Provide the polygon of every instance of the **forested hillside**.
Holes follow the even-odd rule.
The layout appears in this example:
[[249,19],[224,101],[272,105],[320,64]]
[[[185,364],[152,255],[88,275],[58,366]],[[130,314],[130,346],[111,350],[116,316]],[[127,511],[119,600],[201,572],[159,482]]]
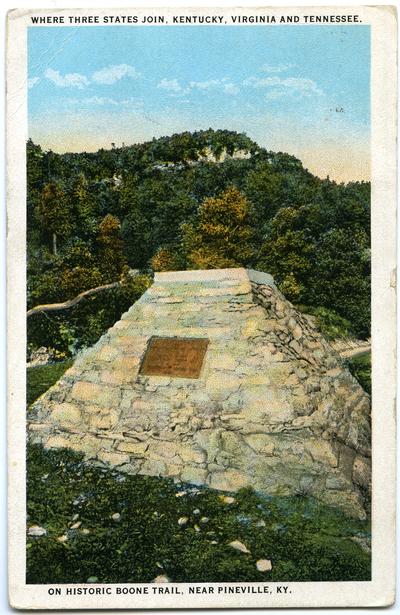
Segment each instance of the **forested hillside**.
[[[65,300],[85,290],[123,278],[126,282],[117,289],[88,298],[75,308],[52,314],[36,314],[29,319],[28,338],[31,349],[43,345],[57,349],[62,354],[73,354],[79,347],[93,343],[150,284],[153,270],[247,266],[271,273],[287,298],[309,312],[322,315],[331,325],[359,337],[368,337],[370,328],[370,184],[365,182],[341,184],[314,176],[305,169],[300,160],[286,153],[274,153],[260,147],[243,134],[211,130],[173,135],[142,144],[90,153],[60,154],[44,151],[30,140],[27,145],[28,216],[28,307]],[[132,279],[127,274],[128,268],[140,270],[142,275]]]

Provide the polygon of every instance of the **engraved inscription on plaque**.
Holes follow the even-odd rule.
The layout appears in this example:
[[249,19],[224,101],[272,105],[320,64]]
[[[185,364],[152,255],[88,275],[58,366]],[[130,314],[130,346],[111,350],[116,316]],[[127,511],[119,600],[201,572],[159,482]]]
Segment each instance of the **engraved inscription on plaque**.
[[150,341],[140,369],[140,374],[145,375],[149,375],[170,376],[188,378],[199,378],[200,373],[208,343],[208,339],[198,338],[176,338],[152,337]]

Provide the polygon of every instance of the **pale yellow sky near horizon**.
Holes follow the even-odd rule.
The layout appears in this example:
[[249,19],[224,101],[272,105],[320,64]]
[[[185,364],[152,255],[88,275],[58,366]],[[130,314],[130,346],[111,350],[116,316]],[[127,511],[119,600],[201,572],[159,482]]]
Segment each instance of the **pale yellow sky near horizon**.
[[[338,182],[370,180],[370,149],[369,140],[361,126],[350,124],[334,114],[330,117],[316,117],[302,121],[288,120],[284,117],[267,115],[259,116],[241,114],[231,118],[230,125],[217,119],[211,127],[215,129],[221,128],[245,133],[259,145],[271,151],[281,151],[297,157],[310,172],[321,178],[329,177]],[[116,114],[102,111],[95,114],[70,111],[62,115],[52,112],[43,115],[35,121],[30,121],[30,137],[44,149],[50,149],[58,153],[72,152],[95,151],[101,148],[110,149],[113,142],[119,147],[123,142],[127,145],[149,141],[153,137],[167,136],[187,130],[188,118],[183,115],[149,115],[142,108]],[[201,123],[193,126],[193,130],[208,129],[208,125]]]

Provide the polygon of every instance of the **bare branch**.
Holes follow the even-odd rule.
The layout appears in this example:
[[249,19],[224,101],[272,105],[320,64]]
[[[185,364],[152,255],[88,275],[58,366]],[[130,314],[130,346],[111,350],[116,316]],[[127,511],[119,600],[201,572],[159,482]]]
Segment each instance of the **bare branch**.
[[84,298],[102,291],[117,287],[121,285],[121,281],[115,282],[93,288],[82,292],[72,299],[60,303],[48,304],[39,305],[32,308],[27,312],[27,317],[39,312],[43,312],[60,311],[72,307],[78,303]]

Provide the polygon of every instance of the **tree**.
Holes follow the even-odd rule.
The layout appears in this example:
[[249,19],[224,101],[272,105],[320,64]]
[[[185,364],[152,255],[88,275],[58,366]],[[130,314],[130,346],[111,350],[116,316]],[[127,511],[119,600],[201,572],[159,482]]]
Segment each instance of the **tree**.
[[151,259],[150,264],[153,271],[178,271],[184,268],[185,263],[181,253],[178,247],[166,247],[160,247]]
[[104,281],[116,281],[121,274],[126,263],[123,241],[121,237],[119,220],[114,216],[107,214],[100,223],[96,241],[97,247],[97,252],[99,268],[104,277]]
[[27,157],[27,190],[29,195],[30,191],[34,189],[37,190],[41,187],[43,180],[43,169],[42,165],[44,153],[40,145],[35,145],[30,138],[27,143],[26,153]]
[[182,226],[183,236],[182,241],[188,267],[196,269],[208,269],[244,266],[250,263],[254,252],[253,239],[253,231],[250,225],[251,210],[249,202],[237,188],[230,187],[218,197],[206,199],[200,207],[196,221]]
[[45,234],[50,234],[52,238],[52,242],[53,254],[57,255],[57,239],[59,235],[66,239],[70,234],[72,229],[71,216],[67,206],[67,200],[65,192],[59,183],[55,182],[50,182],[45,185],[41,194],[40,200],[35,210],[40,223]]
[[40,146],[34,144],[30,138],[27,143],[26,151],[27,171],[26,175],[27,181],[27,223],[28,235],[32,238],[32,233],[35,229],[35,217],[34,215],[35,209],[40,201],[41,190],[43,183],[43,156],[44,154]]
[[358,229],[332,229],[324,235],[318,243],[308,288],[309,304],[324,306],[334,310],[352,323],[356,336],[367,337],[370,333],[370,247],[369,238],[365,231]]
[[79,229],[81,237],[88,238],[93,237],[96,226],[96,222],[94,212],[95,207],[93,198],[88,186],[88,183],[83,173],[79,173],[72,182],[72,185],[68,195],[70,206],[70,211],[74,218],[75,225]]
[[282,196],[284,180],[284,176],[273,170],[268,162],[262,162],[253,170],[248,173],[246,179],[245,193],[252,203],[256,212],[258,229],[261,234],[264,231],[266,223],[274,216],[278,208],[282,206]]
[[151,240],[151,226],[147,218],[142,212],[139,207],[135,206],[129,214],[124,220],[122,227],[122,233],[127,261],[132,268],[144,268],[147,264],[154,250]]
[[267,239],[262,248],[260,257],[257,263],[256,268],[269,273],[273,275],[281,290],[287,297],[290,301],[305,301],[305,294],[307,277],[312,265],[312,246],[307,240],[304,231],[297,231],[287,230],[287,231],[272,238]]
[[269,273],[273,275],[281,290],[290,301],[306,301],[305,293],[306,293],[308,275],[312,266],[313,252],[313,241],[299,225],[301,219],[299,210],[290,207],[280,209],[271,223],[267,237],[261,248],[256,266],[256,268]]

